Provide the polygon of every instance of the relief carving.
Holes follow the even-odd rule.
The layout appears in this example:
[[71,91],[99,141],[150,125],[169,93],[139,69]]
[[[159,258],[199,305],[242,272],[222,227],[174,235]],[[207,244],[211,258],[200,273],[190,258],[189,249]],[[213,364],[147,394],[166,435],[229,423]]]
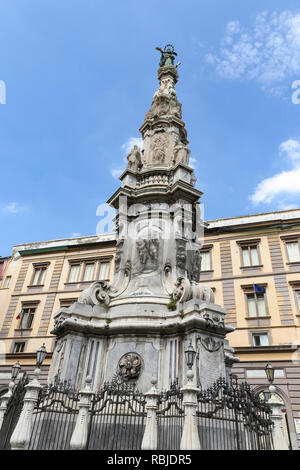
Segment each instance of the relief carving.
[[144,266],[150,261],[152,263],[157,264],[158,260],[159,246],[159,240],[157,239],[138,239],[136,242],[137,251],[140,263]]
[[202,345],[207,351],[211,352],[215,352],[219,350],[223,343],[222,341],[217,341],[213,338],[209,336],[204,338],[200,337],[199,338]]
[[165,155],[166,141],[166,137],[161,134],[153,137],[151,144],[151,154],[152,158],[151,159],[154,163],[163,164],[165,161],[166,153]]
[[126,381],[132,379],[136,379],[139,377],[142,365],[142,359],[140,355],[136,353],[125,353],[127,354],[123,355],[119,361],[118,368],[119,366],[119,375]]
[[174,162],[175,164],[182,163],[188,165],[189,161],[189,157],[190,151],[188,147],[181,142],[179,142],[175,145],[174,150]]

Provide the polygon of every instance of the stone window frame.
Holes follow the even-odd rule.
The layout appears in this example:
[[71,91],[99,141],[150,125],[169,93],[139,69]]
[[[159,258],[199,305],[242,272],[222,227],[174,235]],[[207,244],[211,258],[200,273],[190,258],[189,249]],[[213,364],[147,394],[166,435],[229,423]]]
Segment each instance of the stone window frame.
[[287,261],[286,262],[287,265],[300,265],[300,260],[298,261],[290,261],[287,247],[287,243],[298,243],[299,249],[300,252],[300,234],[294,234],[292,235],[282,236],[279,238],[283,241],[284,245],[285,256]]
[[[79,299],[77,298],[61,298],[59,299],[60,307],[60,308],[64,308],[63,307],[67,308]],[[66,305],[67,304],[69,305]]]
[[[12,277],[11,275],[8,275],[4,278],[3,283],[3,284],[1,288],[4,289],[9,289],[10,285],[10,284]],[[6,287],[6,282],[8,278],[9,280],[8,284]]]
[[290,284],[293,291],[294,298],[295,302],[296,308],[298,311],[298,313],[296,313],[296,316],[300,317],[300,300],[298,304],[298,299],[297,292],[300,292],[300,280],[296,281],[289,281],[289,285]]
[[[29,285],[27,286],[30,287],[43,287],[45,283],[46,273],[48,268],[50,264],[50,262],[40,262],[36,263],[32,263],[33,270]],[[45,269],[44,280],[42,285],[41,283],[33,284],[35,274],[38,269]],[[38,279],[40,279],[41,274],[40,274]]]
[[210,263],[210,269],[208,270],[204,270],[200,269],[200,273],[207,273],[212,272],[214,271],[212,261],[212,250],[214,245],[212,244],[206,244],[201,247],[199,251],[200,251],[200,256],[203,252],[207,252],[209,253]]
[[[11,347],[11,353],[16,354],[23,354],[25,352],[27,344],[27,341],[22,339],[22,341],[21,342],[18,338],[17,340],[14,340]],[[16,347],[19,344],[23,344],[24,346],[22,350],[20,351],[15,351]]]
[[[67,281],[64,283],[67,284],[90,283],[97,281],[99,276],[101,263],[106,262],[104,263],[109,263],[109,277],[104,280],[109,280],[111,274],[112,260],[114,256],[110,255],[102,256],[94,256],[89,258],[71,259],[68,260],[69,264],[69,267],[67,275]],[[95,264],[93,276],[92,280],[84,281],[84,276],[85,268],[87,264]],[[79,265],[79,270],[78,279],[75,281],[69,281],[71,269],[73,265]]]
[[[269,330],[264,329],[262,330],[250,330],[248,334],[249,334],[249,339],[250,345],[254,348],[266,348],[270,346],[271,346],[271,335]],[[267,335],[268,341],[268,345],[264,346],[261,345],[257,346],[254,343],[254,336],[257,335]]]
[[[267,298],[267,288],[268,284],[266,283],[259,283],[259,285],[265,288],[266,292],[264,295],[263,293],[265,306],[266,315],[262,316],[258,316],[257,297],[258,294],[254,292],[254,286],[253,284],[243,285],[241,287],[244,293],[244,296],[246,316],[245,318],[248,320],[255,319],[264,319],[271,318],[271,316],[269,310]],[[255,298],[256,310],[257,315],[255,316],[250,316],[249,314],[248,299],[248,295],[252,294]]]
[[33,324],[36,317],[38,307],[40,303],[40,300],[35,300],[37,301],[25,301],[21,303],[21,310],[28,309],[34,309],[33,316],[30,327],[27,327],[21,328],[21,323],[22,319],[18,320],[18,325],[15,329],[15,331],[25,331],[23,330],[31,331],[33,328]]
[[[260,245],[261,239],[259,238],[255,238],[257,239],[248,239],[235,241],[239,247],[240,259],[240,269],[245,270],[262,268],[263,267],[260,249]],[[251,265],[247,266],[244,265],[243,254],[243,249],[248,248],[249,254],[249,258],[251,262],[252,263],[250,248],[254,246],[257,250],[259,264],[252,264]]]

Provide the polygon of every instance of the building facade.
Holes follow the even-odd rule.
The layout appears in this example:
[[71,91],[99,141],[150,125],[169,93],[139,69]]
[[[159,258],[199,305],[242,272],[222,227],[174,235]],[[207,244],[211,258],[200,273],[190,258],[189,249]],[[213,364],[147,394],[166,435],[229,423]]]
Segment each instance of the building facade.
[[[267,384],[263,368],[269,360],[275,368],[275,386],[286,411],[287,423],[286,430],[293,448],[298,448],[300,440],[300,355],[298,351],[300,344],[300,210],[285,211],[208,221],[201,251],[202,258],[200,282],[213,288],[216,303],[227,309],[226,322],[236,328],[228,336],[229,342],[240,362],[235,364],[233,370],[241,380],[246,380],[262,393]],[[11,365],[19,359],[23,370],[33,371],[35,363],[35,352],[44,342],[48,353],[43,370],[42,380],[46,381],[55,339],[51,334],[55,312],[61,307],[67,307],[77,300],[82,291],[96,280],[112,280],[114,268],[115,234],[19,245],[14,247],[11,257],[6,259],[7,264],[0,288],[0,336],[1,342],[0,393],[7,389]]]

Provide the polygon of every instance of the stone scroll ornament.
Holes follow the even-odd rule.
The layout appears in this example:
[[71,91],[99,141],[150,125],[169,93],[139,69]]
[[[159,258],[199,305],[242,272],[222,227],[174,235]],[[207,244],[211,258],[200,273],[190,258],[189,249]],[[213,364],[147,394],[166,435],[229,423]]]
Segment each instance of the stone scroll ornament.
[[83,290],[81,294],[78,299],[78,302],[86,304],[93,306],[102,303],[108,305],[110,302],[111,286],[105,281],[97,281],[87,288],[88,289]]
[[175,289],[172,294],[173,298],[176,302],[184,302],[193,299],[198,299],[204,302],[209,303],[214,303],[214,294],[212,290],[209,286],[197,284],[196,282],[189,282],[188,278],[180,277],[175,284]]
[[124,380],[137,379],[139,376],[141,371],[142,363],[142,359],[140,355],[136,353],[125,353],[127,354],[123,355],[119,361],[118,368],[119,366],[119,374],[123,379]]

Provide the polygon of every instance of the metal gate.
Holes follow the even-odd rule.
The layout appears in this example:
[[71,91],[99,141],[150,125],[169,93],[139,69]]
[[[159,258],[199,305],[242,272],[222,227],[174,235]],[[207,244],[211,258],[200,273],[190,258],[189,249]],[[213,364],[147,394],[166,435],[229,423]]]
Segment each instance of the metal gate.
[[22,409],[24,396],[26,391],[25,387],[29,381],[28,377],[25,372],[16,386],[10,399],[8,402],[0,432],[0,449],[5,450],[10,450],[10,439],[17,423]]
[[184,410],[182,405],[183,395],[179,388],[178,378],[171,385],[169,390],[161,393],[158,402],[158,409],[157,413],[158,423],[158,450],[176,450],[180,449],[180,444],[184,419]]
[[231,376],[229,384],[222,377],[210,388],[198,394],[198,409],[196,414],[201,448],[205,450],[272,450],[272,428],[273,424],[270,418],[271,410],[268,404],[263,400],[261,400],[258,394],[253,392],[247,383],[238,384],[236,376]]
[[99,393],[95,394],[92,400],[87,445],[87,449],[92,450],[140,450],[145,427],[146,412],[145,407],[146,401],[144,395],[137,390],[134,385],[113,380],[112,382],[106,382]]
[[31,433],[31,437],[28,448],[30,450],[36,449],[45,450],[69,450],[71,437],[74,429],[79,409],[79,392],[73,390],[67,382],[60,383],[56,382],[55,384],[43,387],[40,391],[38,399],[33,414],[33,424]]

